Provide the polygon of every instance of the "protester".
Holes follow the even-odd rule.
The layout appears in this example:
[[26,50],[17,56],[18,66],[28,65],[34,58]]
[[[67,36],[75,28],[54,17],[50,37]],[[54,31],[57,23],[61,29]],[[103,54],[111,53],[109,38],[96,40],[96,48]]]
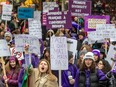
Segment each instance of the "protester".
[[71,51],[68,51],[68,61],[69,59],[68,64],[69,62],[68,66],[68,70],[63,70],[62,73],[62,87],[73,87],[74,86],[76,74],[77,68],[73,63],[74,60],[73,55]]
[[84,57],[82,66],[81,66],[80,70],[77,71],[77,73],[74,87],[99,87],[99,81],[103,81],[106,80],[106,77],[104,73],[100,70],[96,69],[95,63],[94,60],[94,54],[91,52],[87,52]]
[[[34,78],[32,83],[31,86],[32,87],[58,87],[57,78],[52,74],[49,62],[47,60],[43,59],[39,62],[38,68],[36,69],[31,69],[31,76],[32,74]],[[34,85],[33,83],[34,81]]]
[[17,59],[15,58],[17,57],[11,56],[8,63],[9,63],[7,67],[6,65],[6,76],[3,76],[4,83],[7,83],[8,85],[8,87],[18,87],[18,78],[20,70],[20,66]]

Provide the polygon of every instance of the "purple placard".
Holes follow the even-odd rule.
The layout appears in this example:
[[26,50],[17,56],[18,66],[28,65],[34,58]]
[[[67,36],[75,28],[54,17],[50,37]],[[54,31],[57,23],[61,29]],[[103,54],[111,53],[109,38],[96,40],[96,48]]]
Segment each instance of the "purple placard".
[[108,24],[110,21],[110,16],[106,15],[108,16],[86,16],[84,17],[85,23],[85,31],[95,31],[96,29],[96,24]]
[[47,15],[47,21],[48,19],[47,24],[47,29],[52,29],[65,28],[71,28],[72,27],[71,22],[71,12],[62,12],[58,11],[60,12],[56,11],[58,12],[55,11],[53,12],[49,12]]
[[73,0],[69,0],[69,9],[72,13],[72,16],[86,16],[91,15],[91,1],[87,1]]

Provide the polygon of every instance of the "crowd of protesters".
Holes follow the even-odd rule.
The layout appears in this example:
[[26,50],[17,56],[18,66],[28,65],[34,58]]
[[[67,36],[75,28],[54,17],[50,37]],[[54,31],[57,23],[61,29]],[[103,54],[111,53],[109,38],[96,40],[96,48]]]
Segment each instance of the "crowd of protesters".
[[[72,52],[68,50],[68,70],[62,70],[62,76],[61,74],[62,82],[61,80],[62,87],[116,87],[116,69],[113,69],[109,62],[106,58],[110,45],[116,45],[116,42],[111,42],[108,38],[107,43],[106,42],[100,43],[96,41],[94,44],[89,44],[86,40],[87,36],[87,32],[84,31],[84,21],[83,17],[71,17],[72,19],[72,28],[68,29],[60,28],[61,29],[48,30],[47,31],[46,26],[42,26],[42,38],[37,41],[39,41],[41,45],[40,49],[41,53],[39,57],[38,55],[39,54],[31,53],[31,64],[33,64],[25,68],[25,59],[20,60],[14,56],[6,57],[4,58],[5,64],[6,75],[3,74],[2,64],[3,64],[1,60],[0,61],[0,87],[6,87],[6,83],[9,87],[58,87],[58,82],[59,80],[58,75],[58,71],[51,70],[50,63],[51,63],[50,54],[50,38],[51,36],[64,37],[62,36],[69,38],[76,40],[77,40],[77,56],[74,56]],[[28,20],[26,20],[18,19],[17,15],[17,11],[14,7],[12,14],[12,16],[11,21],[6,22],[2,20],[0,20],[0,39],[5,39],[7,42],[9,49],[13,47],[15,47],[15,39],[14,35],[17,34],[29,34]],[[93,10],[94,14],[105,15],[111,13],[111,17],[110,23],[116,25],[116,15],[112,15],[112,14],[116,13],[116,6],[114,6],[115,1],[113,0],[106,0],[108,1],[102,0],[95,0],[93,6]],[[24,58],[27,58],[29,55],[29,44],[25,44],[24,49],[26,50],[23,52]],[[23,2],[22,2],[17,6],[22,6]],[[114,59],[113,58],[114,65],[116,60]]]

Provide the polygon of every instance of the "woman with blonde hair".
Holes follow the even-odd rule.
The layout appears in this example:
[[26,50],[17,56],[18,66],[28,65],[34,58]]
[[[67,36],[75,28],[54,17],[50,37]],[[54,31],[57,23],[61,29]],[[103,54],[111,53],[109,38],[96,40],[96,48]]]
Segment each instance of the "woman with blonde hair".
[[47,60],[43,59],[39,62],[38,68],[34,70],[33,68],[32,71],[33,72],[35,73],[33,74],[32,73],[30,74],[35,76],[31,76],[33,77],[33,80],[35,80],[34,85],[30,87],[58,87],[57,78],[52,74],[49,62]]

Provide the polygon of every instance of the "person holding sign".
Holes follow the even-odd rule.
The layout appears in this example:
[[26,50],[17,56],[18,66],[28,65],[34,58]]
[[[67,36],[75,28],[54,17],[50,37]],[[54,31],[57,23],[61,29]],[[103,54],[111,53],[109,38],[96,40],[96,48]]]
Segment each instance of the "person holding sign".
[[83,59],[83,63],[80,69],[80,70],[77,71],[76,79],[75,82],[74,87],[101,87],[99,85],[99,81],[106,81],[107,79],[104,73],[100,70],[96,69],[94,58],[94,54],[91,52],[87,52],[84,57]]
[[18,77],[20,69],[20,66],[17,59],[13,56],[11,56],[9,60],[9,64],[10,65],[6,66],[6,76],[3,76],[4,82],[8,84],[8,87],[18,87]]
[[62,87],[74,87],[75,80],[76,76],[77,68],[73,63],[74,60],[73,55],[71,51],[68,51],[68,59],[69,61],[68,70],[63,70],[62,75]]
[[47,60],[43,59],[39,62],[38,68],[32,69],[31,69],[30,73],[31,71],[31,75],[34,75],[31,77],[36,77],[33,79],[34,83],[33,86],[30,87],[58,87],[57,78],[52,74],[49,62]]

